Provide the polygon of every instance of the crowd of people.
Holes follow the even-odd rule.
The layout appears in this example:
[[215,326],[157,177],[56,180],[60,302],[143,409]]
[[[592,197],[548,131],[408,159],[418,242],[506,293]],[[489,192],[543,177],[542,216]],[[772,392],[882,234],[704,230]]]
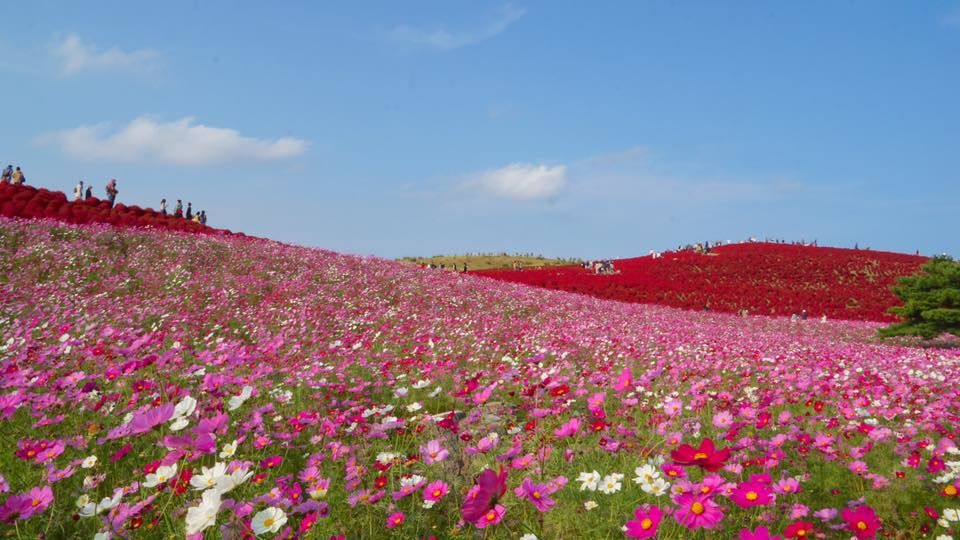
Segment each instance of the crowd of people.
[[[207,217],[205,210],[194,212],[191,202],[188,202],[185,211],[179,198],[172,215],[178,218],[182,218],[206,225]],[[20,166],[14,167],[8,164],[0,174],[0,182],[16,185],[25,185],[26,177]],[[93,192],[93,185],[80,180],[73,188],[73,201],[91,200],[95,198]],[[116,178],[111,178],[105,186],[106,200],[113,206],[119,193]],[[162,215],[167,215],[167,203],[165,198],[161,200],[159,210]]]
[[615,268],[612,260],[606,259],[608,260],[585,261],[581,264],[584,269],[591,270],[594,274],[601,275],[610,275],[619,273]]

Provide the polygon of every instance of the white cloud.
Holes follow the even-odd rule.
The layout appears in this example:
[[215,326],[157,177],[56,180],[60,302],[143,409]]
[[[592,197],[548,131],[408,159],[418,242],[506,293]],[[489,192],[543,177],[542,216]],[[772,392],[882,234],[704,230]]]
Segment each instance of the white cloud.
[[123,51],[115,47],[101,52],[89,45],[84,43],[78,35],[70,34],[63,41],[52,50],[53,54],[61,63],[60,67],[62,75],[69,77],[87,71],[125,71],[142,73],[154,69],[159,58],[159,54],[155,51],[150,49],[144,49],[128,52]]
[[479,28],[457,31],[449,31],[445,29],[427,30],[413,28],[405,26],[396,27],[390,32],[389,37],[394,40],[403,43],[440,50],[452,50],[484,41],[494,37],[503,32],[512,24],[522,17],[527,11],[523,8],[517,8],[508,5],[499,17],[493,21]]
[[41,137],[40,142],[59,145],[66,154],[82,159],[140,163],[154,163],[184,165],[276,160],[297,156],[305,151],[308,142],[301,139],[286,137],[273,140],[245,137],[233,129],[212,127],[194,123],[194,118],[187,117],[164,124],[142,115],[116,131],[112,131],[107,123],[64,130]]
[[501,168],[487,171],[474,175],[468,179],[465,185],[497,197],[515,200],[524,201],[551,198],[560,193],[566,183],[566,166],[562,165],[553,166],[518,163],[513,163]]

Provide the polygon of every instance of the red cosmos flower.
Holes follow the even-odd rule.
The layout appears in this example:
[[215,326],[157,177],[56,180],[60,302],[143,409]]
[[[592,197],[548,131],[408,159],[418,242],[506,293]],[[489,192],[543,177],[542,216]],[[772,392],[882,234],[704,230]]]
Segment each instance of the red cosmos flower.
[[730,450],[727,448],[717,451],[712,440],[708,438],[703,440],[698,448],[694,448],[688,444],[684,444],[670,453],[674,463],[684,466],[696,465],[708,471],[716,471],[723,467],[725,461],[730,457]]
[[555,387],[550,390],[550,395],[556,397],[564,396],[570,392],[569,386],[564,384]]
[[856,508],[847,508],[842,511],[841,516],[847,524],[847,528],[853,533],[858,540],[869,540],[875,538],[877,530],[880,528],[880,523],[873,509],[868,506],[864,505]]
[[386,486],[388,482],[387,476],[383,475],[379,475],[381,476],[376,477],[374,481],[374,484],[375,488],[380,489]]
[[813,537],[814,531],[812,522],[799,521],[788,525],[784,532],[784,538],[797,538],[804,539]]

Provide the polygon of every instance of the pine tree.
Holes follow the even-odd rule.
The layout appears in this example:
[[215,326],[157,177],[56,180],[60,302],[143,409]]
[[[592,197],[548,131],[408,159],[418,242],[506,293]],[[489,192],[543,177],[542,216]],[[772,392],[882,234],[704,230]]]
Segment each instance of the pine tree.
[[934,338],[946,333],[960,336],[960,263],[945,255],[931,260],[923,266],[921,273],[899,279],[897,285],[892,287],[893,292],[903,301],[903,305],[890,308],[889,312],[902,317],[903,321],[879,330],[879,335],[883,337],[900,336],[918,336],[928,339]]

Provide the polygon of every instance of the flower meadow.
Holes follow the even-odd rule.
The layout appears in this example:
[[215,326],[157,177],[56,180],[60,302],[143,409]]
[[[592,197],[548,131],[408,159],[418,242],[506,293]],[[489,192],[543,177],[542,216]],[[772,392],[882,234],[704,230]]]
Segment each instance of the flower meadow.
[[552,538],[960,538],[959,350],[877,342],[875,323],[736,316],[617,302],[246,237],[0,218],[0,535],[15,538]]
[[898,278],[916,273],[928,259],[920,256],[863,249],[848,249],[762,242],[751,242],[714,247],[707,256],[693,251],[665,252],[661,258],[648,256],[614,261],[618,274],[598,275],[579,266],[556,267],[537,269],[485,271],[485,275],[498,279],[628,302],[652,303],[690,309],[704,309],[734,313],[744,310],[757,315],[791,315],[806,310],[813,317],[892,322],[897,318],[886,311],[900,302],[890,289]]

